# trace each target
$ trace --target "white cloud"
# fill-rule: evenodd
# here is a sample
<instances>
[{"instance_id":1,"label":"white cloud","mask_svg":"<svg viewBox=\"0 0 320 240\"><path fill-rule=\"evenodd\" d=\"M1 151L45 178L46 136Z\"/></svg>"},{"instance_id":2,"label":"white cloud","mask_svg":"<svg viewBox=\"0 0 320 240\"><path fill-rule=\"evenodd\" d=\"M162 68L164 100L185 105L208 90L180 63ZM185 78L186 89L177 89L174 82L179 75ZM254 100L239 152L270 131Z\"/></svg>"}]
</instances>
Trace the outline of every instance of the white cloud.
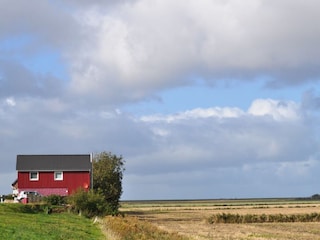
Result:
<instances>
[{"instance_id":1,"label":"white cloud","mask_svg":"<svg viewBox=\"0 0 320 240\"><path fill-rule=\"evenodd\" d=\"M280 1L276 3L252 0L241 3L235 0L223 1L156 1L139 0L128 4L118 5L106 13L97 8L82 9L77 17L79 24L86 30L85 35L86 42L75 52L71 52L69 56L73 66L71 74L72 78L72 88L77 92L83 94L94 92L102 98L115 101L141 99L160 89L188 84L198 77L205 79L210 83L224 79L241 79L246 80L263 76L268 76L270 86L275 87L288 84L296 84L318 78L320 72L317 69L320 63L318 56L317 40L320 36L320 31L313 27L318 20L318 14L316 10L319 3L315 1Z\"/></svg>"},{"instance_id":2,"label":"white cloud","mask_svg":"<svg viewBox=\"0 0 320 240\"><path fill-rule=\"evenodd\" d=\"M300 118L299 107L295 102L289 101L281 101L270 99L258 99L253 102L248 111L251 114L255 116L270 116L279 121L282 120L288 121L295 120L299 120Z\"/></svg>"},{"instance_id":3,"label":"white cloud","mask_svg":"<svg viewBox=\"0 0 320 240\"><path fill-rule=\"evenodd\" d=\"M235 118L239 117L245 113L240 109L236 108L227 108L213 107L215 108L210 108L204 109L200 108L189 110L172 115L160 115L142 116L141 119L143 121L148 122L165 121L169 123L178 121L183 120L193 119L212 118Z\"/></svg>"},{"instance_id":4,"label":"white cloud","mask_svg":"<svg viewBox=\"0 0 320 240\"><path fill-rule=\"evenodd\" d=\"M196 119L215 118L219 119L238 118L246 116L244 115L263 116L271 116L274 120L281 121L297 121L301 118L300 107L298 104L292 101L283 101L271 99L255 99L252 103L247 112L247 113L242 110L238 108L232 108L228 107L220 108L222 107L202 108L198 108L186 111L171 115L158 115L160 114L142 116L141 120L145 122L151 122L164 121L168 123L186 120Z\"/></svg>"},{"instance_id":5,"label":"white cloud","mask_svg":"<svg viewBox=\"0 0 320 240\"><path fill-rule=\"evenodd\" d=\"M0 49L1 53L6 56L0 64L1 77L9 81L0 81L1 88L0 94L8 96L20 95L57 96L72 93L74 98L85 98L89 103L110 105L143 99L157 94L159 90L191 84L197 79L203 79L210 85L214 85L217 81L240 80L246 81L266 76L268 87L302 84L306 81L317 81L319 74L319 51L317 46L320 32L314 23L318 22L319 16L317 11L319 4L316 0L296 1L281 0L274 3L261 0L249 0L244 3L235 0L221 1L146 0L124 1L92 1L88 3L72 1L59 3L36 1L14 5L5 0L6 11L0 18L0 34L6 40L15 39L21 34L29 40L17 48ZM67 82L63 83L49 76L38 76L35 69L25 69L38 64L27 62L48 50L55 51L66 70Z\"/></svg>"},{"instance_id":6,"label":"white cloud","mask_svg":"<svg viewBox=\"0 0 320 240\"><path fill-rule=\"evenodd\" d=\"M161 172L164 167L169 171L189 171L205 168L238 167L266 162L266 163L297 162L306 161L313 154L317 153L317 144L311 133L313 127L305 125L299 116L300 109L297 104L289 101L280 101L269 99L258 99L251 104L259 109L257 104L268 106L260 111L255 111L251 108L246 112L236 109L228 108L222 109L218 108L198 109L187 111L174 115L142 116L141 121L153 131L150 148L145 149L144 153L134 157L129 165L138 172L148 173ZM137 167L143 163L148 163L146 168ZM271 118L260 117L269 114Z\"/></svg>"},{"instance_id":7,"label":"white cloud","mask_svg":"<svg viewBox=\"0 0 320 240\"><path fill-rule=\"evenodd\" d=\"M5 101L8 106L14 107L16 104L15 100L13 99L15 98L7 98Z\"/></svg>"}]
</instances>

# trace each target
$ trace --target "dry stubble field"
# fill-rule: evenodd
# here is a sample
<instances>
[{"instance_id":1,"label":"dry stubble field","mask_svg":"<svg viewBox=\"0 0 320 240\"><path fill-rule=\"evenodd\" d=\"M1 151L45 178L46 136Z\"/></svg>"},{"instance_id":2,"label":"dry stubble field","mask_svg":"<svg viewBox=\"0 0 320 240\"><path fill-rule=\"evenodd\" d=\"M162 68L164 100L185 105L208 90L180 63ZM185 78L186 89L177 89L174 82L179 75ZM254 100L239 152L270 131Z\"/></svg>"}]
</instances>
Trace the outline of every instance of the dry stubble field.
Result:
<instances>
[{"instance_id":1,"label":"dry stubble field","mask_svg":"<svg viewBox=\"0 0 320 240\"><path fill-rule=\"evenodd\" d=\"M130 216L134 216L141 220L150 222L160 228L170 232L176 232L194 239L205 240L209 239L224 240L254 239L301 240L320 240L320 222L305 222L283 223L263 223L229 224L222 223L214 224L209 224L207 219L211 216L218 213L235 214L243 215L248 214L281 214L285 215L296 214L301 214L320 213L320 201L312 201L289 199L246 199L244 200L219 200L185 201L143 201L123 202L121 211Z\"/></svg>"}]
</instances>

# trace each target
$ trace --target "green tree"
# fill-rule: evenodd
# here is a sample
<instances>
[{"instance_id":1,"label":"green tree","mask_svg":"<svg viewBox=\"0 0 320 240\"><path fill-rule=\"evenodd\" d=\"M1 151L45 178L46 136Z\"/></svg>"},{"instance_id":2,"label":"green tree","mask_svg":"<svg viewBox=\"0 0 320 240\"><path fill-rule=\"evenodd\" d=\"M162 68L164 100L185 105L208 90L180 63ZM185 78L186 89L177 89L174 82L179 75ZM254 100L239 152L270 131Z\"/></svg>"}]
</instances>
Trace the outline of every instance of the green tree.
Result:
<instances>
[{"instance_id":1,"label":"green tree","mask_svg":"<svg viewBox=\"0 0 320 240\"><path fill-rule=\"evenodd\" d=\"M93 189L95 192L103 195L111 210L115 213L118 211L119 205L119 201L122 194L122 185L123 173L125 169L124 166L124 161L122 156L117 156L109 152L102 152L95 155L93 159Z\"/></svg>"}]
</instances>

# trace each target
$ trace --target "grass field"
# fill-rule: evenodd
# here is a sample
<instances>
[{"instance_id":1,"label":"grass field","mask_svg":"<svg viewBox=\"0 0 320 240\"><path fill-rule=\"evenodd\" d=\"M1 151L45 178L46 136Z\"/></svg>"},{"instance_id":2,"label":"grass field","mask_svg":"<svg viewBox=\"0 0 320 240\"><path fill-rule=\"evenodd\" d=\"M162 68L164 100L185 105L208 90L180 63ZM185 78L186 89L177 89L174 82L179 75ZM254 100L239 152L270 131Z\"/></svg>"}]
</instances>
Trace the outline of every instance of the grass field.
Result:
<instances>
[{"instance_id":1,"label":"grass field","mask_svg":"<svg viewBox=\"0 0 320 240\"><path fill-rule=\"evenodd\" d=\"M263 240L268 239L287 240L291 239L300 240L320 240L320 201L313 201L306 199L247 199L225 200L221 200L141 201L135 201L121 202L120 210L123 216L113 217L109 216L99 220L99 224L93 224L92 220L65 212L61 213L45 214L44 212L22 204L0 204L0 239L75 239L146 240L158 239L165 240L206 240L210 239L221 240ZM254 222L229 223L211 220L218 216L236 217L242 219L269 219L280 216L281 222L264 222L260 223ZM297 218L296 222L286 222ZM317 216L310 219L306 216Z\"/></svg>"},{"instance_id":2,"label":"grass field","mask_svg":"<svg viewBox=\"0 0 320 240\"><path fill-rule=\"evenodd\" d=\"M210 224L208 219L216 214L253 215L279 215L284 216L316 214L320 214L320 202L303 199L291 199L255 199L221 200L172 201L142 201L122 202L121 211L126 215L135 217L142 221L146 221L153 224L159 228L170 232L174 232L192 239L200 239L204 240L211 239L224 240L255 239L259 240L268 239L286 240L293 239L299 240L320 239L320 222L283 222L261 223L229 224L224 223L214 224Z\"/></svg>"},{"instance_id":3,"label":"grass field","mask_svg":"<svg viewBox=\"0 0 320 240\"><path fill-rule=\"evenodd\" d=\"M15 239L30 239L34 240L41 239L51 240L68 239L81 239L85 240L100 239L105 239L98 225L94 225L91 220L72 214L67 213L51 214L46 214L42 212L39 212L31 208L21 204L6 204L2 203L0 206L0 239L8 240Z\"/></svg>"}]
</instances>

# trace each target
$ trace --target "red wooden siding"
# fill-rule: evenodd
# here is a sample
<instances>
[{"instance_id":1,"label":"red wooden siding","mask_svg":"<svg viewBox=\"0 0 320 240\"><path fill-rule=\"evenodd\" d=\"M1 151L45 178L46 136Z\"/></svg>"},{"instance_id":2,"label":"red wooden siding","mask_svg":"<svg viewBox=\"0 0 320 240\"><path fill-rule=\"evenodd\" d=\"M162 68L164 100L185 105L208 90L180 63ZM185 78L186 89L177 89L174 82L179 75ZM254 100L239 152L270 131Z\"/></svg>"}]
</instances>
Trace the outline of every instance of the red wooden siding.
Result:
<instances>
[{"instance_id":1,"label":"red wooden siding","mask_svg":"<svg viewBox=\"0 0 320 240\"><path fill-rule=\"evenodd\" d=\"M30 181L29 174L31 172L18 172L18 177L19 189L47 189L51 188L54 189L67 189L68 194L72 194L76 190L81 187L87 190L90 186L90 176L89 172L63 172L63 180L54 180L54 171L50 172L39 172L39 179L36 181ZM44 194L47 195L49 194Z\"/></svg>"}]
</instances>

